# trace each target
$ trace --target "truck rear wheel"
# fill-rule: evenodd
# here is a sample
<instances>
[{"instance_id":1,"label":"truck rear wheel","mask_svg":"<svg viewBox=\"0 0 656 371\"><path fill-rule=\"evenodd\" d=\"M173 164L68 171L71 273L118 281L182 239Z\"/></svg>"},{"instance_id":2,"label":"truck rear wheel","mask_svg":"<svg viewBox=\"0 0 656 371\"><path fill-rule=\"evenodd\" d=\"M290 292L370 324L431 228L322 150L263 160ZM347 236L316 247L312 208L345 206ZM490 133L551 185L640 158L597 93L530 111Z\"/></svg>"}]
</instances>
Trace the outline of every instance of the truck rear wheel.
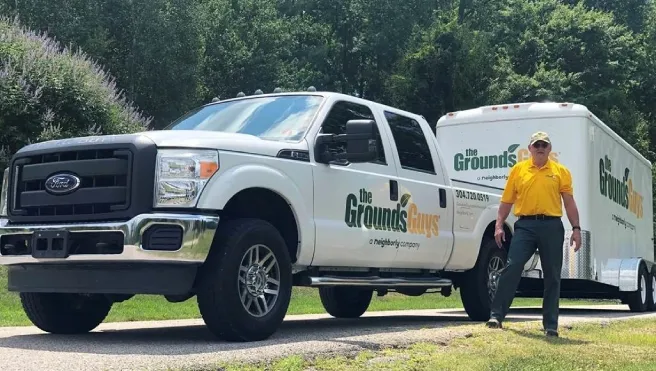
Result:
<instances>
[{"instance_id":1,"label":"truck rear wheel","mask_svg":"<svg viewBox=\"0 0 656 371\"><path fill-rule=\"evenodd\" d=\"M649 302L651 299L651 281L650 276L644 264L640 264L638 275L638 288L636 291L627 293L627 302L631 312L644 312L648 310L649 306Z\"/></svg>"},{"instance_id":2,"label":"truck rear wheel","mask_svg":"<svg viewBox=\"0 0 656 371\"><path fill-rule=\"evenodd\" d=\"M491 239L483 244L475 267L465 273L461 285L461 299L465 310L471 320L478 321L485 321L489 320L492 300L496 291L500 271L506 267L507 261L507 255L506 250L498 248L494 239Z\"/></svg>"},{"instance_id":3,"label":"truck rear wheel","mask_svg":"<svg viewBox=\"0 0 656 371\"><path fill-rule=\"evenodd\" d=\"M205 324L215 336L228 341L257 341L266 339L276 332L285 317L291 297L292 287L291 261L287 247L279 232L268 222L255 219L239 219L222 223L219 227L214 245L200 273L197 297L199 309Z\"/></svg>"},{"instance_id":4,"label":"truck rear wheel","mask_svg":"<svg viewBox=\"0 0 656 371\"><path fill-rule=\"evenodd\" d=\"M21 292L20 297L23 309L27 316L34 325L43 331L55 334L77 334L89 332L103 322L112 307L112 303L103 295L91 295L60 293L30 293Z\"/></svg>"},{"instance_id":5,"label":"truck rear wheel","mask_svg":"<svg viewBox=\"0 0 656 371\"><path fill-rule=\"evenodd\" d=\"M373 289L366 289L355 287L350 287L338 286L336 287L319 287L319 293L322 304L327 313L336 318L357 318L364 314L368 308L372 299Z\"/></svg>"}]
</instances>

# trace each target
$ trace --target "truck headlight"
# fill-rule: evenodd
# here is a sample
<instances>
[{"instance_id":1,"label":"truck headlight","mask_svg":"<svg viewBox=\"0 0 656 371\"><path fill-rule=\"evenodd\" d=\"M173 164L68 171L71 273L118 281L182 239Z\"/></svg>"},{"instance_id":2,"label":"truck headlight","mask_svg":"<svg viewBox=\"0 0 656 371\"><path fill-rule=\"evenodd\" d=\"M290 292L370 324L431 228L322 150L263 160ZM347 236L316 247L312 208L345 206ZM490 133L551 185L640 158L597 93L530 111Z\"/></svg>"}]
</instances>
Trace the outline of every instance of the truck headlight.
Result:
<instances>
[{"instance_id":1,"label":"truck headlight","mask_svg":"<svg viewBox=\"0 0 656 371\"><path fill-rule=\"evenodd\" d=\"M2 187L0 197L0 216L4 217L8 216L7 206L8 202L8 198L9 168L5 168L2 183Z\"/></svg>"},{"instance_id":2,"label":"truck headlight","mask_svg":"<svg viewBox=\"0 0 656 371\"><path fill-rule=\"evenodd\" d=\"M192 149L172 150L159 150L157 157L154 207L194 207L198 200L199 196L208 180L219 168L218 152L213 150L196 150Z\"/></svg>"}]
</instances>

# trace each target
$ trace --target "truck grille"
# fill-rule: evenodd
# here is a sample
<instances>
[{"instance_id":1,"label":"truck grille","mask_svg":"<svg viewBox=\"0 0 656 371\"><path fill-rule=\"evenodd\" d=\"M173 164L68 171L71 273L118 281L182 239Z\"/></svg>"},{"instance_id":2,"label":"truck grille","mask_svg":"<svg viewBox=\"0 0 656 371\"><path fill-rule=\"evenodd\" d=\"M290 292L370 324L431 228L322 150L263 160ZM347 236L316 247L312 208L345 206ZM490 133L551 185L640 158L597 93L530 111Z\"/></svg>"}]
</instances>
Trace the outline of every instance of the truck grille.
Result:
<instances>
[{"instance_id":1,"label":"truck grille","mask_svg":"<svg viewBox=\"0 0 656 371\"><path fill-rule=\"evenodd\" d=\"M127 149L103 149L60 152L26 157L16 163L17 175L15 205L12 210L14 214L26 216L61 216L107 214L129 207L130 191L128 185L131 172L132 159L131 152ZM58 173L76 175L80 180L79 189L69 194L52 194L47 191L45 186L47 178Z\"/></svg>"},{"instance_id":2,"label":"truck grille","mask_svg":"<svg viewBox=\"0 0 656 371\"><path fill-rule=\"evenodd\" d=\"M94 143L55 145L50 148L41 148L19 152L11 161L9 176L8 209L10 223L63 222L77 222L128 219L140 213L149 212L152 206L152 194L156 148L152 142L148 143L140 139L118 138L115 143ZM60 182L73 179L70 183ZM71 188L70 184L77 185Z\"/></svg>"}]
</instances>

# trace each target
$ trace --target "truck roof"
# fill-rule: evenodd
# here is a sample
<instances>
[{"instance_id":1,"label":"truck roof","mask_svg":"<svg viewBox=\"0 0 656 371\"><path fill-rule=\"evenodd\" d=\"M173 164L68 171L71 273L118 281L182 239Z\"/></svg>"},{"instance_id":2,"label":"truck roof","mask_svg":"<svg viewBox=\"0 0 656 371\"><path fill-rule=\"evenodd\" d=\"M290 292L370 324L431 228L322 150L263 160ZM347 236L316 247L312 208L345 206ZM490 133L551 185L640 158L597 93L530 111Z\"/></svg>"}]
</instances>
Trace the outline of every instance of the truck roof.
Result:
<instances>
[{"instance_id":1,"label":"truck roof","mask_svg":"<svg viewBox=\"0 0 656 371\"><path fill-rule=\"evenodd\" d=\"M294 91L286 92L266 93L246 95L240 97L228 98L218 101L207 103L203 106L208 106L233 101L265 97L302 95L319 96L329 99L336 99L347 100L356 103L367 104L376 106L381 109L402 114L420 121L427 121L424 117L415 113L390 106L374 101L347 94L336 92L311 90L313 91Z\"/></svg>"},{"instance_id":2,"label":"truck roof","mask_svg":"<svg viewBox=\"0 0 656 371\"><path fill-rule=\"evenodd\" d=\"M444 115L438 120L435 126L436 130L441 127L463 125L468 124L519 119L541 118L584 117L588 118L593 122L601 129L609 135L634 155L646 164L651 167L651 162L595 115L584 105L575 103L563 102L527 102L525 103L509 103L483 106L475 108L451 112Z\"/></svg>"}]
</instances>

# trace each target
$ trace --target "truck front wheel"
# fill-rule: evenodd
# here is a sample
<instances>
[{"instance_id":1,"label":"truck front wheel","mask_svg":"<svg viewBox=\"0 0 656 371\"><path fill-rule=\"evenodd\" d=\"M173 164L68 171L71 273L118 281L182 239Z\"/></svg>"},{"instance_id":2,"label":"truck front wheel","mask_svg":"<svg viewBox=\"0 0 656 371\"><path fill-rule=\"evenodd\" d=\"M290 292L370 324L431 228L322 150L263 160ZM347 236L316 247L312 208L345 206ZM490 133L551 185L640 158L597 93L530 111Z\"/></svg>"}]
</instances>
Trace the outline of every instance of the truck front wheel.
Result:
<instances>
[{"instance_id":1,"label":"truck front wheel","mask_svg":"<svg viewBox=\"0 0 656 371\"><path fill-rule=\"evenodd\" d=\"M212 250L201 270L197 297L200 313L209 330L218 337L228 341L257 341L266 339L276 332L286 314L291 297L292 287L291 260L285 242L276 228L266 221L254 219L239 219L226 222L219 226Z\"/></svg>"},{"instance_id":2,"label":"truck front wheel","mask_svg":"<svg viewBox=\"0 0 656 371\"><path fill-rule=\"evenodd\" d=\"M23 308L27 316L34 325L43 331L55 334L77 334L89 332L103 322L112 307L112 303L103 295L91 295L60 293L31 293L21 292L20 297Z\"/></svg>"},{"instance_id":3,"label":"truck front wheel","mask_svg":"<svg viewBox=\"0 0 656 371\"><path fill-rule=\"evenodd\" d=\"M320 287L319 290L320 299L325 310L332 316L338 318L356 318L365 313L372 299L373 289L366 289L355 287L350 287L338 286L336 287Z\"/></svg>"},{"instance_id":4,"label":"truck front wheel","mask_svg":"<svg viewBox=\"0 0 656 371\"><path fill-rule=\"evenodd\" d=\"M489 239L482 247L477 261L475 267L465 273L462 279L461 286L461 298L464 308L471 320L478 321L487 321L490 317L490 312L492 300L496 292L497 285L500 272L506 267L507 261L507 257L506 250L498 248L494 239Z\"/></svg>"}]
</instances>

